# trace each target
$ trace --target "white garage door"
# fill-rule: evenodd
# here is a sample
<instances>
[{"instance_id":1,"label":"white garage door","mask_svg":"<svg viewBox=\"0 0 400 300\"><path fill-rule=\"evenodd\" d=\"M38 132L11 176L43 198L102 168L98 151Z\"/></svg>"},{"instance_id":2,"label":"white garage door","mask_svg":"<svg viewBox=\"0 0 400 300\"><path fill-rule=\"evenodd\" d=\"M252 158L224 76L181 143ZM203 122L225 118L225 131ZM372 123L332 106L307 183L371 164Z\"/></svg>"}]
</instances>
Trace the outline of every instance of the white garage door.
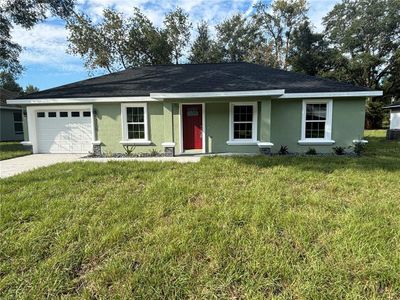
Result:
<instances>
[{"instance_id":1,"label":"white garage door","mask_svg":"<svg viewBox=\"0 0 400 300\"><path fill-rule=\"evenodd\" d=\"M91 114L90 110L56 110L42 111L38 110L36 113L36 123L38 152L41 153L86 153L92 150L92 129Z\"/></svg>"}]
</instances>

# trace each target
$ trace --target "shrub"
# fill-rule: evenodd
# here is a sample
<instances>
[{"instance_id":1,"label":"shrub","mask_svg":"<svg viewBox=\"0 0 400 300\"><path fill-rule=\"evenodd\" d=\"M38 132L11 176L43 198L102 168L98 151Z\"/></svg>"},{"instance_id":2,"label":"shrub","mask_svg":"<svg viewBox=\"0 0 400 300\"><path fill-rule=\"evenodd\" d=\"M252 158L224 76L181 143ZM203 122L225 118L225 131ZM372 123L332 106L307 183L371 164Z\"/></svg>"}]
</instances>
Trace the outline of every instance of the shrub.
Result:
<instances>
[{"instance_id":1,"label":"shrub","mask_svg":"<svg viewBox=\"0 0 400 300\"><path fill-rule=\"evenodd\" d=\"M123 145L123 147L127 156L131 156L136 147L137 146L129 145Z\"/></svg>"},{"instance_id":2,"label":"shrub","mask_svg":"<svg viewBox=\"0 0 400 300\"><path fill-rule=\"evenodd\" d=\"M360 142L356 142L354 145L353 150L356 155L360 156L364 153L366 146L366 144Z\"/></svg>"},{"instance_id":3,"label":"shrub","mask_svg":"<svg viewBox=\"0 0 400 300\"><path fill-rule=\"evenodd\" d=\"M344 155L345 153L345 148L340 146L336 146L338 147L333 147L333 150L336 155Z\"/></svg>"},{"instance_id":4,"label":"shrub","mask_svg":"<svg viewBox=\"0 0 400 300\"><path fill-rule=\"evenodd\" d=\"M160 152L158 150L154 149L153 149L149 151L149 154L151 157L160 156Z\"/></svg>"},{"instance_id":5,"label":"shrub","mask_svg":"<svg viewBox=\"0 0 400 300\"><path fill-rule=\"evenodd\" d=\"M308 155L316 155L317 153L317 152L315 148L309 148L307 152L305 153Z\"/></svg>"},{"instance_id":6,"label":"shrub","mask_svg":"<svg viewBox=\"0 0 400 300\"><path fill-rule=\"evenodd\" d=\"M281 146L278 152L279 155L285 155L289 154L288 149L288 147L284 145L281 145Z\"/></svg>"}]
</instances>

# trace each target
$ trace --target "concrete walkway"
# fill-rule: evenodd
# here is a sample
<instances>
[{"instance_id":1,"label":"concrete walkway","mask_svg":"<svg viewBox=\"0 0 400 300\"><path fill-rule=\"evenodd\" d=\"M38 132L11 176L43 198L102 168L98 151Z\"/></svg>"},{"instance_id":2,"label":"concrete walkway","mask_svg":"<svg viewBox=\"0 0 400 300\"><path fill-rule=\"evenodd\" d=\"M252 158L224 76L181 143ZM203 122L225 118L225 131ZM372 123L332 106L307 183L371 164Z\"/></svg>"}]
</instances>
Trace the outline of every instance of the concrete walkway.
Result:
<instances>
[{"instance_id":1,"label":"concrete walkway","mask_svg":"<svg viewBox=\"0 0 400 300\"><path fill-rule=\"evenodd\" d=\"M200 156L176 156L174 157L135 157L113 158L81 158L80 161L95 162L101 162L118 161L123 162L130 161L151 162L169 162L188 163L192 163L199 162L201 158Z\"/></svg>"},{"instance_id":2,"label":"concrete walkway","mask_svg":"<svg viewBox=\"0 0 400 300\"><path fill-rule=\"evenodd\" d=\"M188 156L174 157L158 157L124 158L83 158L84 155L80 154L34 154L30 155L1 161L0 162L0 178L6 178L24 172L32 170L36 168L48 166L58 163L65 162L81 161L90 162L97 162L120 161L133 161L150 162L148 161L165 162L192 163L200 161L201 157Z\"/></svg>"},{"instance_id":3,"label":"concrete walkway","mask_svg":"<svg viewBox=\"0 0 400 300\"><path fill-rule=\"evenodd\" d=\"M9 159L0 161L0 178L4 178L16 175L17 174L35 169L41 167L49 166L57 163L77 161L83 155L79 154L35 154L31 155Z\"/></svg>"}]
</instances>

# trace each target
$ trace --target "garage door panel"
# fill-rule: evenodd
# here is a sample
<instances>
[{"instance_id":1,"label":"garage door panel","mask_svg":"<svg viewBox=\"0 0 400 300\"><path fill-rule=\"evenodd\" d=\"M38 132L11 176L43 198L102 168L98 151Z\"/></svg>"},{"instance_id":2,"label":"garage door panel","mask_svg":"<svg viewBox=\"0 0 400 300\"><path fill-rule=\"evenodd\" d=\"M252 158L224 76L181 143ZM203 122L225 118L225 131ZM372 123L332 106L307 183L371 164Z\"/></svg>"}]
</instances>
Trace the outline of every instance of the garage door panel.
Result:
<instances>
[{"instance_id":1,"label":"garage door panel","mask_svg":"<svg viewBox=\"0 0 400 300\"><path fill-rule=\"evenodd\" d=\"M56 111L52 110L52 112L56 112L56 117L49 118L47 112L44 118L36 118L38 150L41 153L86 153L91 150L92 132L91 117L71 117L71 111L68 111L68 117L60 117L60 111ZM83 111L73 110L75 112L79 112L80 116L83 116ZM63 108L61 111L66 112Z\"/></svg>"}]
</instances>

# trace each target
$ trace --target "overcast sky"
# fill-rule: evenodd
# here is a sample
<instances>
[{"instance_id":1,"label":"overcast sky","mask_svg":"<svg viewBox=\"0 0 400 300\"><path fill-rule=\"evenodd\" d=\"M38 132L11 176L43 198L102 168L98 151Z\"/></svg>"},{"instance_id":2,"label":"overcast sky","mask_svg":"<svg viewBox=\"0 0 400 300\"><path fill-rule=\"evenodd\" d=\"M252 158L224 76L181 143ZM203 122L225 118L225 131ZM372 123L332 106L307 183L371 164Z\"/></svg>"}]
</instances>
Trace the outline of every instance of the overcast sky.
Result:
<instances>
[{"instance_id":1,"label":"overcast sky","mask_svg":"<svg viewBox=\"0 0 400 300\"><path fill-rule=\"evenodd\" d=\"M21 61L25 69L18 81L23 87L29 84L33 84L42 90L48 88L84 79L89 77L88 72L84 69L82 59L66 53L67 45L67 32L62 21L53 18L39 24L29 31L15 26L12 33L13 39L22 46ZM156 25L161 26L165 14L177 6L182 7L190 16L192 23L196 24L201 19L207 20L211 26L236 13L251 14L253 5L257 1L253 0L136 0L77 0L79 10L84 11L95 20L100 18L104 8L112 7L128 16L133 7L139 7ZM308 0L310 7L308 16L317 30L322 30L322 17L333 8L333 6L341 0Z\"/></svg>"}]
</instances>

